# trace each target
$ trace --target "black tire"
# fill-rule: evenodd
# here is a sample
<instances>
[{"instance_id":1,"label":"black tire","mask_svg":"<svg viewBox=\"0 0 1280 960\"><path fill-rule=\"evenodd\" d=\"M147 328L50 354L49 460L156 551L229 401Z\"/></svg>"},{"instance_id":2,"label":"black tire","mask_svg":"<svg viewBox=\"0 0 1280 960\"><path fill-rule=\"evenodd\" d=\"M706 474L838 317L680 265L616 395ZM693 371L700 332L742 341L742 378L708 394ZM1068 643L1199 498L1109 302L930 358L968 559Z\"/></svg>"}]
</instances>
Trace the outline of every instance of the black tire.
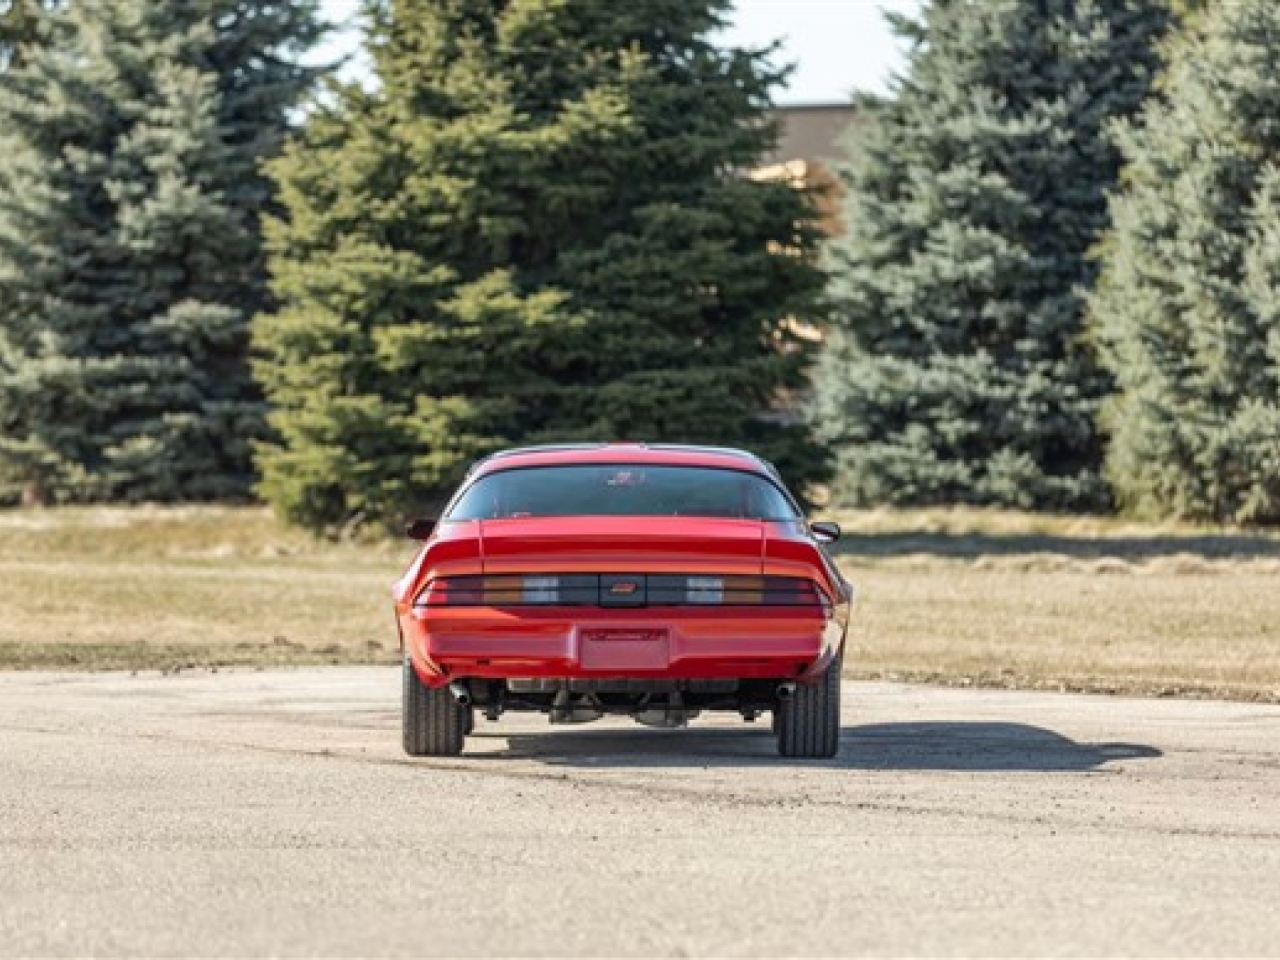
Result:
<instances>
[{"instance_id":1,"label":"black tire","mask_svg":"<svg viewBox=\"0 0 1280 960\"><path fill-rule=\"evenodd\" d=\"M459 705L447 687L429 688L422 683L410 661L406 657L403 667L403 748L409 756L456 756L462 752L470 716L470 708Z\"/></svg>"},{"instance_id":2,"label":"black tire","mask_svg":"<svg viewBox=\"0 0 1280 960\"><path fill-rule=\"evenodd\" d=\"M809 683L797 683L793 696L780 702L775 711L775 730L780 756L796 758L831 758L838 753L840 742L840 714L842 658L838 656L820 677Z\"/></svg>"}]
</instances>

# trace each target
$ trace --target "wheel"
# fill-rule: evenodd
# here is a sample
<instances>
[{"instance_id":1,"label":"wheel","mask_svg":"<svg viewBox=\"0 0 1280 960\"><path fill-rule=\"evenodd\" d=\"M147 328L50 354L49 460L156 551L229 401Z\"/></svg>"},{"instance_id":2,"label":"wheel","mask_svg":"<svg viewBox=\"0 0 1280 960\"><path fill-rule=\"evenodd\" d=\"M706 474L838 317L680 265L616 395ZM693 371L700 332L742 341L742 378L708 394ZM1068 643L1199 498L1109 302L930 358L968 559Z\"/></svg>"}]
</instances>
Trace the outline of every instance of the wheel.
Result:
<instances>
[{"instance_id":1,"label":"wheel","mask_svg":"<svg viewBox=\"0 0 1280 960\"><path fill-rule=\"evenodd\" d=\"M829 758L835 756L839 750L841 672L842 658L837 656L822 675L812 682L797 684L793 696L780 702L775 710L774 724L779 753L784 757L807 758Z\"/></svg>"},{"instance_id":2,"label":"wheel","mask_svg":"<svg viewBox=\"0 0 1280 960\"><path fill-rule=\"evenodd\" d=\"M409 756L454 756L462 752L471 712L469 708L459 705L447 687L429 688L419 678L410 660L406 656L403 667L403 748Z\"/></svg>"}]
</instances>

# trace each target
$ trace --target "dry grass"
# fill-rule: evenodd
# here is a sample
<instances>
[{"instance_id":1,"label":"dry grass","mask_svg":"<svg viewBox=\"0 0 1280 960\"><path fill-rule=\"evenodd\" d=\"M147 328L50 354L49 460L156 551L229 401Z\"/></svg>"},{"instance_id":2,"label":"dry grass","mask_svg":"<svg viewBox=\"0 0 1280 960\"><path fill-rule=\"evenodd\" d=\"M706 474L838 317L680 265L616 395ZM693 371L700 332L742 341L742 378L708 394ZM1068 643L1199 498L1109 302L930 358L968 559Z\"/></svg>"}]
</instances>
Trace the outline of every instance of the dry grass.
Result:
<instances>
[{"instance_id":1,"label":"dry grass","mask_svg":"<svg viewBox=\"0 0 1280 960\"><path fill-rule=\"evenodd\" d=\"M1216 576L1143 569L1123 576L1092 572L985 569L963 564L927 567L846 563L846 572L861 588L862 602L847 661L858 675L988 685L1280 699L1280 578L1274 573L1242 572Z\"/></svg>"},{"instance_id":2,"label":"dry grass","mask_svg":"<svg viewBox=\"0 0 1280 960\"><path fill-rule=\"evenodd\" d=\"M847 533L838 546L840 565L861 589L861 604L848 663L858 675L987 685L1280 700L1280 536L1173 524L1158 526L1097 517L1061 517L968 509L923 511L872 511L837 515Z\"/></svg>"},{"instance_id":3,"label":"dry grass","mask_svg":"<svg viewBox=\"0 0 1280 960\"><path fill-rule=\"evenodd\" d=\"M331 544L282 528L262 509L204 508L70 509L0 513L0 667L81 666L91 668L383 661L394 660L396 646L389 587L413 551L411 544Z\"/></svg>"},{"instance_id":4,"label":"dry grass","mask_svg":"<svg viewBox=\"0 0 1280 960\"><path fill-rule=\"evenodd\" d=\"M839 514L847 534L839 545L839 562L861 590L847 667L854 675L977 684L1280 700L1280 538L1237 531L1145 526L1099 518L1067 518L967 510ZM161 668L206 665L393 661L396 645L388 588L413 552L410 543L325 543L279 527L265 510L221 508L116 508L0 512L0 667Z\"/></svg>"}]
</instances>

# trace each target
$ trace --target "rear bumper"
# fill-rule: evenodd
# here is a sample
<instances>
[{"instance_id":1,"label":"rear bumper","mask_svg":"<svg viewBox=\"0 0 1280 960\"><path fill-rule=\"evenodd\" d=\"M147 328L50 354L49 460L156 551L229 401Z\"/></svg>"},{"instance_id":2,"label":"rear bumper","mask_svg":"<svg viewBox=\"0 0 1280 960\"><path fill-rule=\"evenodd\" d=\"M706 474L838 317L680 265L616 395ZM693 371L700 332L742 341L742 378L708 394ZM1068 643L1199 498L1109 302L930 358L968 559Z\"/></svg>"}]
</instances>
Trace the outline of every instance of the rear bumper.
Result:
<instances>
[{"instance_id":1,"label":"rear bumper","mask_svg":"<svg viewBox=\"0 0 1280 960\"><path fill-rule=\"evenodd\" d=\"M454 678L592 678L615 677L674 678L805 678L823 670L843 641L845 616L829 619L817 612L788 610L653 608L629 609L573 608L462 608L402 611L399 622L406 649L424 682L437 687Z\"/></svg>"}]
</instances>

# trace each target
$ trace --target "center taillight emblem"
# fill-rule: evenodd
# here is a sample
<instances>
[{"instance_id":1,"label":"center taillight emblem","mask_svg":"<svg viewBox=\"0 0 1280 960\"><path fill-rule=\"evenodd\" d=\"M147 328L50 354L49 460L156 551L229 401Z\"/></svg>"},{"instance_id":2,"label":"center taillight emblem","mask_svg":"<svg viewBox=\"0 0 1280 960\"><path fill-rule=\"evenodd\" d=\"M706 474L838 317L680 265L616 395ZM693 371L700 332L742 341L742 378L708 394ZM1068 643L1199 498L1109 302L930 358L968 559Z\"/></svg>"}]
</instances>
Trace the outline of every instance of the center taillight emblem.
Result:
<instances>
[{"instance_id":1,"label":"center taillight emblem","mask_svg":"<svg viewBox=\"0 0 1280 960\"><path fill-rule=\"evenodd\" d=\"M617 581L610 586L610 593L614 595L628 596L636 593L639 585L634 581Z\"/></svg>"}]
</instances>

